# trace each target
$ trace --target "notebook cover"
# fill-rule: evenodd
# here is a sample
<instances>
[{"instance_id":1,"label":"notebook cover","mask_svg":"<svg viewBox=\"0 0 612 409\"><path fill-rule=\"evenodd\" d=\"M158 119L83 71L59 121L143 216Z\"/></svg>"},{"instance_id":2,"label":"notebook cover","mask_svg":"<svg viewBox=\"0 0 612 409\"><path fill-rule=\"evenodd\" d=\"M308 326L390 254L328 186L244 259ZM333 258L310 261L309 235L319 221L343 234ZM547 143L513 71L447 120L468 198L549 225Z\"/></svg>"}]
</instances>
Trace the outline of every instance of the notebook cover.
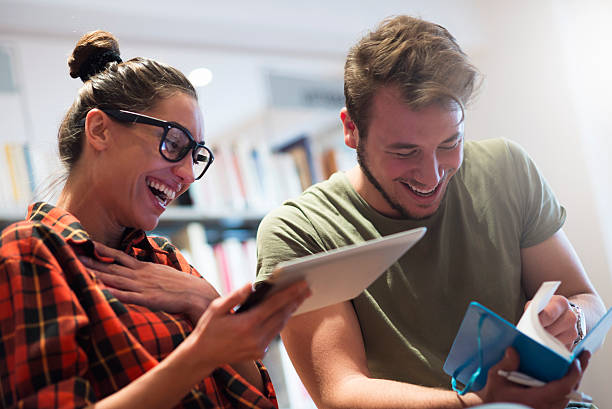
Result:
<instances>
[{"instance_id":1,"label":"notebook cover","mask_svg":"<svg viewBox=\"0 0 612 409\"><path fill-rule=\"evenodd\" d=\"M580 354L584 349L593 353L602 345L606 335L612 325L612 308L607 312L576 347L570 357L566 358L522 333L512 324L494 312L476 302L471 302L454 341L443 368L445 372L465 385L479 366L480 359L478 349L478 342L479 324L482 318L482 324L480 329L482 352L482 371L473 384L471 390L478 391L486 384L488 370L502 359L506 348L510 346L514 347L520 355L520 362L519 371L540 380L546 382L558 379L564 376L574 358Z\"/></svg>"}]
</instances>

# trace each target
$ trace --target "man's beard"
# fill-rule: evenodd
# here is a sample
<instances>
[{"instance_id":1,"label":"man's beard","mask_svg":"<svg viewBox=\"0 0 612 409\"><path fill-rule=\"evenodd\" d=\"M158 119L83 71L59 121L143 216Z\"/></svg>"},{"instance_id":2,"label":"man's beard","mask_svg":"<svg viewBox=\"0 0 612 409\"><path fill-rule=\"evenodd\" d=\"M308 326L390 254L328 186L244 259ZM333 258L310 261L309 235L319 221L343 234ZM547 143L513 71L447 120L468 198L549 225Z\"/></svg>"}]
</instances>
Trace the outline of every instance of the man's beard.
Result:
<instances>
[{"instance_id":1,"label":"man's beard","mask_svg":"<svg viewBox=\"0 0 612 409\"><path fill-rule=\"evenodd\" d=\"M399 212L402 218L409 219L413 219L417 220L429 217L430 216L416 217L411 214L403 207L398 203L391 198L389 194L384 190L382 186L373 175L369 169L365 152L365 150L362 143L359 143L357 147L357 160L360 167L363 172L366 176L369 181L377 190L382 196L389 205L395 210Z\"/></svg>"},{"instance_id":2,"label":"man's beard","mask_svg":"<svg viewBox=\"0 0 612 409\"><path fill-rule=\"evenodd\" d=\"M398 211L402 216L402 218L409 219L417 219L413 216L405 209L398 203L393 200L385 191L382 186L370 171L368 165L364 147L362 146L365 145L361 143L357 145L357 162L359 166L370 182L382 196L389 205L393 209Z\"/></svg>"}]
</instances>

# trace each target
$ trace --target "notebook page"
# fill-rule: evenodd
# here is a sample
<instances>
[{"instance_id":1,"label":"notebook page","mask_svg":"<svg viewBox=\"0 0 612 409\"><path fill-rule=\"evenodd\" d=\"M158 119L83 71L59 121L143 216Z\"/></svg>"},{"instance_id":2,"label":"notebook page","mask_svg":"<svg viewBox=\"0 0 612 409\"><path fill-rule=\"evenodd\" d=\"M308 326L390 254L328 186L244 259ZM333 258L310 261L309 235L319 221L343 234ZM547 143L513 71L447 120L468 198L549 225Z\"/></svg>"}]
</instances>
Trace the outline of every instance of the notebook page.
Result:
<instances>
[{"instance_id":1,"label":"notebook page","mask_svg":"<svg viewBox=\"0 0 612 409\"><path fill-rule=\"evenodd\" d=\"M553 336L544 328L540 322L538 315L545 307L548 303L561 283L560 281L543 282L533 298L530 304L523 314L517 325L517 329L533 339L548 347L562 356L569 359L572 353L558 339Z\"/></svg>"}]
</instances>

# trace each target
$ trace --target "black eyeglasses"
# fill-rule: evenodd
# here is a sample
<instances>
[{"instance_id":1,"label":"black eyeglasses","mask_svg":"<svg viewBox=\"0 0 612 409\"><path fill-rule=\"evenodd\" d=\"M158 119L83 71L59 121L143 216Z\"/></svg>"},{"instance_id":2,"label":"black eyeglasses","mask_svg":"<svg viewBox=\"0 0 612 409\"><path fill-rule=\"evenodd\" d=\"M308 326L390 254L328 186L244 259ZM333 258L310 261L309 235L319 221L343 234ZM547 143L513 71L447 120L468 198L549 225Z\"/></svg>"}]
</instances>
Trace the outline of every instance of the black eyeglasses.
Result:
<instances>
[{"instance_id":1,"label":"black eyeglasses","mask_svg":"<svg viewBox=\"0 0 612 409\"><path fill-rule=\"evenodd\" d=\"M164 129L159 146L159 151L163 158L171 162L179 162L192 150L193 165L194 175L196 180L200 179L208 169L212 163L214 159L212 151L202 143L196 142L190 132L183 126L175 122L171 122L124 110L106 109L100 109L105 113L114 119L121 122L132 123L140 123L159 127Z\"/></svg>"}]
</instances>

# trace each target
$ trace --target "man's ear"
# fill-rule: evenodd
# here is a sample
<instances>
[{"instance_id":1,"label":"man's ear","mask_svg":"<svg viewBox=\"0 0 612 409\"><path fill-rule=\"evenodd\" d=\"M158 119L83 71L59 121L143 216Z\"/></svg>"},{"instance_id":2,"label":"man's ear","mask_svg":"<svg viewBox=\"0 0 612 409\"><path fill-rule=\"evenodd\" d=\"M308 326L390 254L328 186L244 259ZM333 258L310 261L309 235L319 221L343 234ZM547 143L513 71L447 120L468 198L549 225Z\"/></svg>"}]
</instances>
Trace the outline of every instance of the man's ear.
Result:
<instances>
[{"instance_id":1,"label":"man's ear","mask_svg":"<svg viewBox=\"0 0 612 409\"><path fill-rule=\"evenodd\" d=\"M346 106L340 110L340 118L343 125L344 140L346 145L356 150L359 138L359 133L357 128L355 124L349 116Z\"/></svg>"},{"instance_id":2,"label":"man's ear","mask_svg":"<svg viewBox=\"0 0 612 409\"><path fill-rule=\"evenodd\" d=\"M110 122L110 118L100 110L96 108L89 111L86 117L85 128L85 134L86 144L92 147L96 151L102 151L107 149L111 142L110 137L110 131L108 126Z\"/></svg>"}]
</instances>

